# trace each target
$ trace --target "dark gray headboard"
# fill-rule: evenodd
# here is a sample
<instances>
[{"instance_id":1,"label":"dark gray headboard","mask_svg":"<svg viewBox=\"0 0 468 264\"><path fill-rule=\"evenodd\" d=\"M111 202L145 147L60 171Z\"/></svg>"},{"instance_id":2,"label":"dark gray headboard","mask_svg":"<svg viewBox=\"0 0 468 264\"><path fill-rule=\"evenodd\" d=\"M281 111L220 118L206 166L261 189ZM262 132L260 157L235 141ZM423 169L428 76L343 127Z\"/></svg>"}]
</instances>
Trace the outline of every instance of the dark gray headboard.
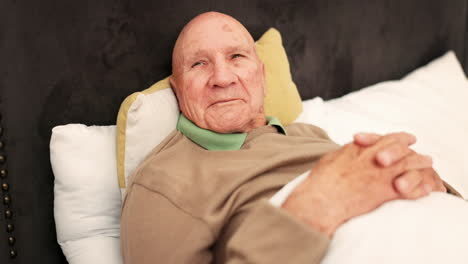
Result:
<instances>
[{"instance_id":1,"label":"dark gray headboard","mask_svg":"<svg viewBox=\"0 0 468 264\"><path fill-rule=\"evenodd\" d=\"M1 115L0 160L1 203L0 208L0 263L55 263L67 263L56 241L53 214L53 175L50 164L48 147L52 126L69 123L80 123L100 125L114 124L121 101L132 92L146 88L154 82L170 74L170 53L178 32L187 21L200 12L215 10L228 13L242 21L257 39L268 27L276 27L281 32L291 64L292 73L303 99L319 96L327 99L336 97L380 81L397 78L451 49L455 51L466 71L468 67L467 35L467 0L384 0L378 1L366 0L259 0L241 1L219 0L158 0L102 0L96 1L46 0L40 1L0 0L0 111Z\"/></svg>"}]
</instances>

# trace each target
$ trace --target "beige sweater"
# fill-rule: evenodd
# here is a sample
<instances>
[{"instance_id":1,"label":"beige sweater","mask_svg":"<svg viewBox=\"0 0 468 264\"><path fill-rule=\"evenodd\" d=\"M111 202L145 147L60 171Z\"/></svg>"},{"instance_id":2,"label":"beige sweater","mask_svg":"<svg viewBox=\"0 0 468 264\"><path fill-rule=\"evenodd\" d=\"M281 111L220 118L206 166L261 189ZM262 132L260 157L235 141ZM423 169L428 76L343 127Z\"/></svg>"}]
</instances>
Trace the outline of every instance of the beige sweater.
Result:
<instances>
[{"instance_id":1,"label":"beige sweater","mask_svg":"<svg viewBox=\"0 0 468 264\"><path fill-rule=\"evenodd\" d=\"M202 148L176 130L168 136L146 159L132 176L122 214L121 230L122 250L125 264L161 263L165 264L178 263L257 263L305 263L310 264L319 263L327 249L329 241L326 237L289 215L286 211L272 206L267 199L298 175L312 168L314 164L321 156L337 147L321 129L310 125L300 124L293 124L286 127L288 136L278 133L275 127L269 126L258 128L249 133L241 149L233 151L209 151Z\"/></svg>"}]
</instances>

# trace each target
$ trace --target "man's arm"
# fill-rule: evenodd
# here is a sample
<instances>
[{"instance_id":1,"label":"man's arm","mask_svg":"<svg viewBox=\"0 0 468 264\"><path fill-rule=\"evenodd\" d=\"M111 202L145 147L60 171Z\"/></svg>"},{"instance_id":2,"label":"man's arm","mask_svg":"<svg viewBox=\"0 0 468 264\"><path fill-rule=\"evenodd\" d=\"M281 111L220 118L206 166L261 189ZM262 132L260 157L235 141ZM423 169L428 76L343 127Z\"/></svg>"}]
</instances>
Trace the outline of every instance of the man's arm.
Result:
<instances>
[{"instance_id":1,"label":"man's arm","mask_svg":"<svg viewBox=\"0 0 468 264\"><path fill-rule=\"evenodd\" d=\"M266 200L262 200L251 204L243 208L234 216L230 220L224 228L222 233L214 248L215 256L215 263L226 264L245 264L249 263L264 264L277 263L300 264L319 264L328 249L329 243L328 237L307 225L284 210L276 207Z\"/></svg>"},{"instance_id":2,"label":"man's arm","mask_svg":"<svg viewBox=\"0 0 468 264\"><path fill-rule=\"evenodd\" d=\"M190 263L197 264L211 263L212 255L208 248L213 240L211 232L202 221L185 212L176 206L163 196L135 183L127 195L122 214L121 229L121 241L124 263L131 264L161 263L168 264Z\"/></svg>"},{"instance_id":3,"label":"man's arm","mask_svg":"<svg viewBox=\"0 0 468 264\"><path fill-rule=\"evenodd\" d=\"M127 195L122 215L121 228L122 251L125 263L133 264L158 263L173 264L182 263L200 264L209 263L231 264L264 263L319 264L329 245L329 239L321 233L311 228L285 211L273 206L266 200L253 203L243 208L224 226L223 231L214 248L215 260L212 256L211 246L213 242L213 237L207 226L203 222L180 209L163 196L140 185L133 185L131 190Z\"/></svg>"}]
</instances>

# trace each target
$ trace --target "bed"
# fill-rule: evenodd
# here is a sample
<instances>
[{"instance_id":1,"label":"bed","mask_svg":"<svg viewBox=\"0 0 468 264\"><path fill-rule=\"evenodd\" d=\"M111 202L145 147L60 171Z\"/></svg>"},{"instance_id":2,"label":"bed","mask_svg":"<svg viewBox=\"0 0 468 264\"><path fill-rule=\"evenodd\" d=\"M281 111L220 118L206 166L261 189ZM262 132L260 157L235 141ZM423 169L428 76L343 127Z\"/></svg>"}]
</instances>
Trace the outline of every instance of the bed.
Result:
<instances>
[{"instance_id":1,"label":"bed","mask_svg":"<svg viewBox=\"0 0 468 264\"><path fill-rule=\"evenodd\" d=\"M73 123L107 126L115 124L119 108L123 100L133 92L142 90L170 74L170 57L172 46L182 26L195 15L208 10L225 12L239 19L257 40L270 26L280 31L290 64L292 76L303 100L319 97L324 100L336 98L386 80L400 79L409 73L451 50L467 73L468 69L467 16L468 4L466 0L443 1L427 0L344 1L340 0L315 1L198 1L196 5L191 1L101 1L97 2L49 1L34 3L7 0L0 4L1 74L0 108L1 118L0 164L1 170L0 259L0 263L68 263L58 243L54 219L54 176L50 162L49 144L53 127Z\"/></svg>"}]
</instances>

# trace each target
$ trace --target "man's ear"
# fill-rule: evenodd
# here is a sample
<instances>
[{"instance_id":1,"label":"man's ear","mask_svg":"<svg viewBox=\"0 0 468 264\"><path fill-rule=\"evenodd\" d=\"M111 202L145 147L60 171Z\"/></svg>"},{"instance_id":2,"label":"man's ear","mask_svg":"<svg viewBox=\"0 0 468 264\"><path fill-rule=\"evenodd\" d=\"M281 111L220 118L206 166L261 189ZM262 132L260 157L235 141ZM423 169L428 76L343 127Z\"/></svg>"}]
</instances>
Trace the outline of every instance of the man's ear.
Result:
<instances>
[{"instance_id":1,"label":"man's ear","mask_svg":"<svg viewBox=\"0 0 468 264\"><path fill-rule=\"evenodd\" d=\"M170 76L169 77L169 82L174 93L178 104L179 106L179 101L177 85L176 83L177 83L174 76L172 75Z\"/></svg>"},{"instance_id":2,"label":"man's ear","mask_svg":"<svg viewBox=\"0 0 468 264\"><path fill-rule=\"evenodd\" d=\"M169 78L169 82L177 98L177 85L175 79L173 75L172 74Z\"/></svg>"},{"instance_id":3,"label":"man's ear","mask_svg":"<svg viewBox=\"0 0 468 264\"><path fill-rule=\"evenodd\" d=\"M266 77L265 63L261 62L262 72L263 85L264 93L264 97L266 97L267 93Z\"/></svg>"}]
</instances>

